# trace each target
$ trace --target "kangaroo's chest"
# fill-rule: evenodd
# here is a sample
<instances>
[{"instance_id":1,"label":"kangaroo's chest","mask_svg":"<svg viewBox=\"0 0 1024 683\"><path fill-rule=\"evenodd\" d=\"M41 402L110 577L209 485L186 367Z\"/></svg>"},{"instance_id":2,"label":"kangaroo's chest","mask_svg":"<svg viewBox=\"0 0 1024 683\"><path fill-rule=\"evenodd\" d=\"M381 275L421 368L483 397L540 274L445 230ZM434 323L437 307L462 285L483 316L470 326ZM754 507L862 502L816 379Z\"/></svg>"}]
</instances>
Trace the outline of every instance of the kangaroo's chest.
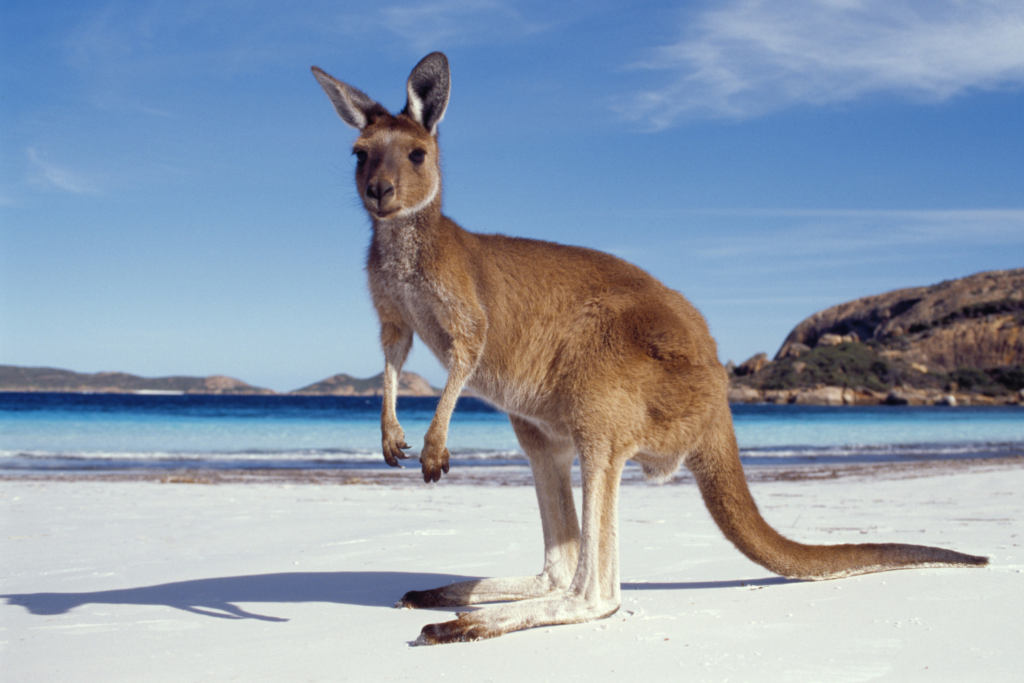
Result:
<instances>
[{"instance_id":1,"label":"kangaroo's chest","mask_svg":"<svg viewBox=\"0 0 1024 683\"><path fill-rule=\"evenodd\" d=\"M443 364L447 368L452 339L442 323L445 303L450 297L439 283L415 269L407 269L403 263L389 265L385 261L377 271L370 273L376 296L384 299L398 313L405 324L409 326Z\"/></svg>"}]
</instances>

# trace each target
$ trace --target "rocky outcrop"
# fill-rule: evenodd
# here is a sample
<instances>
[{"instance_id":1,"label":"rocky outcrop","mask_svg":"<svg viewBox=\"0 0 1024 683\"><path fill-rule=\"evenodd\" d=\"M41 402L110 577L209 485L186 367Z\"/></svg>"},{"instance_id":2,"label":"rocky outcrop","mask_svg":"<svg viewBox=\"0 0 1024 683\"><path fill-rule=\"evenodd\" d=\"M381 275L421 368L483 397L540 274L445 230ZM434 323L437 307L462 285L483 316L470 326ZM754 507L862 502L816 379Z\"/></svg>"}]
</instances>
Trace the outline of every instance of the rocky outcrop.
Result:
<instances>
[{"instance_id":1,"label":"rocky outcrop","mask_svg":"<svg viewBox=\"0 0 1024 683\"><path fill-rule=\"evenodd\" d=\"M299 395L371 396L379 396L383 394L383 373L365 379L361 379L342 373L289 393ZM434 396L439 395L440 391L430 386L424 378L414 373L408 372L402 372L399 377L398 396Z\"/></svg>"},{"instance_id":2,"label":"rocky outcrop","mask_svg":"<svg viewBox=\"0 0 1024 683\"><path fill-rule=\"evenodd\" d=\"M798 356L815 347L838 345L846 341L874 342L888 357L919 365L927 371L951 372L960 368L995 368L1024 364L1024 268L1011 270L986 272L929 286L902 289L841 304L815 314L800 323L788 336L776 355L775 360Z\"/></svg>"},{"instance_id":3,"label":"rocky outcrop","mask_svg":"<svg viewBox=\"0 0 1024 683\"><path fill-rule=\"evenodd\" d=\"M740 376L753 375L760 371L769 361L766 353L761 352L748 359L733 369L735 375Z\"/></svg>"},{"instance_id":4,"label":"rocky outcrop","mask_svg":"<svg viewBox=\"0 0 1024 683\"><path fill-rule=\"evenodd\" d=\"M224 376L197 377L179 376L155 378L147 378L121 372L79 373L62 369L25 367L2 365L0 369L0 391L19 392L79 392L102 393L171 393L194 394L275 394L272 390L252 386L240 380Z\"/></svg>"},{"instance_id":5,"label":"rocky outcrop","mask_svg":"<svg viewBox=\"0 0 1024 683\"><path fill-rule=\"evenodd\" d=\"M827 405L971 405L1024 403L1024 269L987 272L926 287L909 288L847 302L812 315L793 329L771 362L761 353L730 369L733 378L729 401Z\"/></svg>"}]
</instances>

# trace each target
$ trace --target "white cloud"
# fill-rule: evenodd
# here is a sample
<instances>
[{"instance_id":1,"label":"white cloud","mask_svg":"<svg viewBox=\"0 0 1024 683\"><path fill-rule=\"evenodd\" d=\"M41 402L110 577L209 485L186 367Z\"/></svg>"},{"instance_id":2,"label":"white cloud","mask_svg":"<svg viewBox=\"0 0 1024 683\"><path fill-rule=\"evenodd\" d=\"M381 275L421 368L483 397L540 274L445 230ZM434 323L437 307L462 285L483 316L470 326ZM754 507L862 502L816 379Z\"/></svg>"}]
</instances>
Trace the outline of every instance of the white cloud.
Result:
<instances>
[{"instance_id":1,"label":"white cloud","mask_svg":"<svg viewBox=\"0 0 1024 683\"><path fill-rule=\"evenodd\" d=\"M99 189L78 174L57 166L41 158L34 148L27 148L26 152L30 163L29 181L34 184L56 189L75 194L97 194Z\"/></svg>"},{"instance_id":2,"label":"white cloud","mask_svg":"<svg viewBox=\"0 0 1024 683\"><path fill-rule=\"evenodd\" d=\"M895 263L951 257L957 254L987 251L1000 263L1006 255L1024 254L1024 209L891 210L887 209L702 209L642 214L643 218L661 223L689 226L685 237L674 244L662 244L656 249L646 244L614 245L603 248L626 260L643 264L684 253L714 264L716 270L733 269L749 273L791 273L797 270L826 270L830 268L847 268L855 264L891 262Z\"/></svg>"},{"instance_id":3,"label":"white cloud","mask_svg":"<svg viewBox=\"0 0 1024 683\"><path fill-rule=\"evenodd\" d=\"M654 50L649 59L631 66L667 74L668 84L636 94L620 107L623 113L658 130L691 118L748 118L797 104L819 105L851 101L875 93L891 93L926 101L941 101L973 89L982 90L1024 86L1024 3L1016 0L787 0L736 0L721 8L708 10L688 21L680 41Z\"/></svg>"},{"instance_id":4,"label":"white cloud","mask_svg":"<svg viewBox=\"0 0 1024 683\"><path fill-rule=\"evenodd\" d=\"M376 30L385 30L397 36L417 51L431 50L454 45L473 44L502 40L507 37L533 34L550 28L549 24L528 20L523 13L509 4L495 0L438 0L430 3L408 4L379 8L371 13L362 12L357 16L346 17L340 25L350 31L364 31L368 23Z\"/></svg>"},{"instance_id":5,"label":"white cloud","mask_svg":"<svg viewBox=\"0 0 1024 683\"><path fill-rule=\"evenodd\" d=\"M934 260L936 256L951 257L957 254L987 250L993 255L1019 254L1024 246L1024 209L939 210L763 210L731 210L698 212L721 224L713 236L691 238L686 247L700 258L766 272L791 272L797 269L824 270L831 268L849 268L856 264L905 263L916 260ZM760 225L762 230L750 230L751 222Z\"/></svg>"}]
</instances>

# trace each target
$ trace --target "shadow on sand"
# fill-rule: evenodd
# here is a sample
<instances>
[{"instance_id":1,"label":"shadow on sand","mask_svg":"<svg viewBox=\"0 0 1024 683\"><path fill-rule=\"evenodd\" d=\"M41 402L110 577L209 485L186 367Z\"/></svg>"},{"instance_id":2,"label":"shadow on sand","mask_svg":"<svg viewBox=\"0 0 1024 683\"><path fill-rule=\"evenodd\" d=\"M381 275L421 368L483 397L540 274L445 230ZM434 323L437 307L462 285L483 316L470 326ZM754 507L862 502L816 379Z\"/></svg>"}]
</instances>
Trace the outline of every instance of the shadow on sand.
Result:
<instances>
[{"instance_id":1,"label":"shadow on sand","mask_svg":"<svg viewBox=\"0 0 1024 683\"><path fill-rule=\"evenodd\" d=\"M63 614L86 604L162 605L206 616L230 619L255 619L280 623L286 619L252 613L241 608L235 603L292 603L321 602L356 605L390 607L409 589L428 588L476 577L464 577L442 573L369 572L299 572L214 578L178 582L143 587L81 593L44 593L0 595L11 605L18 605L37 615Z\"/></svg>"},{"instance_id":2,"label":"shadow on sand","mask_svg":"<svg viewBox=\"0 0 1024 683\"><path fill-rule=\"evenodd\" d=\"M8 604L22 606L34 615L52 615L63 614L87 604L145 605L165 606L210 617L229 619L253 619L283 623L286 619L253 613L243 609L235 603L292 603L321 602L367 606L390 607L409 589L424 589L477 578L444 574L393 572L294 572L202 579L135 588L79 593L41 593L0 595ZM779 577L742 581L738 580L680 583L622 583L622 590L682 590L768 586L797 582Z\"/></svg>"}]
</instances>

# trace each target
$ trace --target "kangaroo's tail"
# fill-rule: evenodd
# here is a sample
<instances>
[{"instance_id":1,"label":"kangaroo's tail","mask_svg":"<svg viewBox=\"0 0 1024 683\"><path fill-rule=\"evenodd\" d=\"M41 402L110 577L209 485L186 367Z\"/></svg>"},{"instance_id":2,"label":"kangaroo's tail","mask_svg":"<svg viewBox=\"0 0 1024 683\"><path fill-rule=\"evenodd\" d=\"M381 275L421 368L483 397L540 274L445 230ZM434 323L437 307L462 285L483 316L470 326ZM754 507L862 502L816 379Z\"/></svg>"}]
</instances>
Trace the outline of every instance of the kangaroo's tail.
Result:
<instances>
[{"instance_id":1,"label":"kangaroo's tail","mask_svg":"<svg viewBox=\"0 0 1024 683\"><path fill-rule=\"evenodd\" d=\"M694 475L706 505L714 520L727 538L749 559L782 576L810 580L823 580L873 572L920 567L974 567L988 565L988 559L939 548L905 544L870 544L804 545L783 537L763 519L751 495L739 460L738 448L731 428L720 431L718 447L704 448L687 458L687 465Z\"/></svg>"}]
</instances>

